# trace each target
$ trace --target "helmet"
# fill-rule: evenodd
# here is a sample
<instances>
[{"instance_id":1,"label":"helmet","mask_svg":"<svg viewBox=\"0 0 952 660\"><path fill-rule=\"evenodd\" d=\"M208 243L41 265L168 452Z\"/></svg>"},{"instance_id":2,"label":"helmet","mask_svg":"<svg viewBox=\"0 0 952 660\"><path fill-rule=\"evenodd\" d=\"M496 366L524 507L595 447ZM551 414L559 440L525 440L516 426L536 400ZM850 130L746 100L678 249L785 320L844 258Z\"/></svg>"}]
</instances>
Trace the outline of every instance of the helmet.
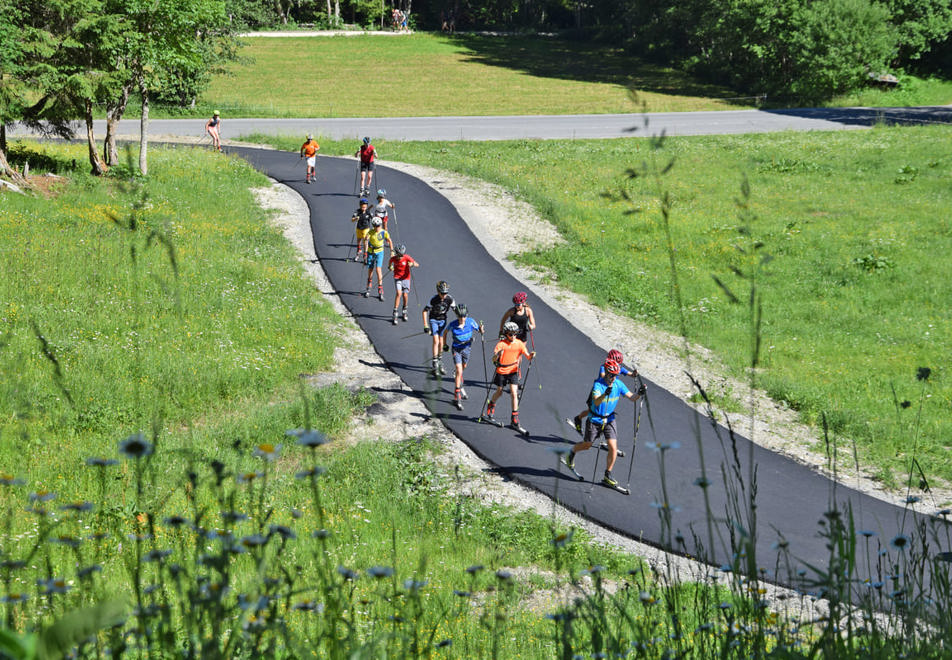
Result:
<instances>
[{"instance_id":1,"label":"helmet","mask_svg":"<svg viewBox=\"0 0 952 660\"><path fill-rule=\"evenodd\" d=\"M406 247L404 244L400 244L396 246L394 251L397 255L402 256L406 254Z\"/></svg>"},{"instance_id":2,"label":"helmet","mask_svg":"<svg viewBox=\"0 0 952 660\"><path fill-rule=\"evenodd\" d=\"M616 349L612 349L608 354L606 359L611 360L615 362L620 365L624 362L624 358L622 353Z\"/></svg>"},{"instance_id":3,"label":"helmet","mask_svg":"<svg viewBox=\"0 0 952 660\"><path fill-rule=\"evenodd\" d=\"M371 222L372 226L374 227L378 227L382 226L382 222L381 218L377 217L374 217Z\"/></svg>"},{"instance_id":4,"label":"helmet","mask_svg":"<svg viewBox=\"0 0 952 660\"><path fill-rule=\"evenodd\" d=\"M385 197L387 193L385 189L378 189L377 192L377 196L378 198L383 197Z\"/></svg>"},{"instance_id":5,"label":"helmet","mask_svg":"<svg viewBox=\"0 0 952 660\"><path fill-rule=\"evenodd\" d=\"M370 141L370 137L364 137L363 139L363 143L365 144L369 144L371 140Z\"/></svg>"},{"instance_id":6,"label":"helmet","mask_svg":"<svg viewBox=\"0 0 952 660\"><path fill-rule=\"evenodd\" d=\"M219 110L215 110L213 113L213 116L218 116L220 115L220 111Z\"/></svg>"},{"instance_id":7,"label":"helmet","mask_svg":"<svg viewBox=\"0 0 952 660\"><path fill-rule=\"evenodd\" d=\"M522 305L526 303L527 299L527 293L521 291L513 294L512 300L515 305Z\"/></svg>"},{"instance_id":8,"label":"helmet","mask_svg":"<svg viewBox=\"0 0 952 660\"><path fill-rule=\"evenodd\" d=\"M359 200L360 205L361 204L369 204L369 200L367 198L363 197Z\"/></svg>"},{"instance_id":9,"label":"helmet","mask_svg":"<svg viewBox=\"0 0 952 660\"><path fill-rule=\"evenodd\" d=\"M604 369L606 374L610 374L616 376L620 373L620 369L619 364L615 361L611 359L607 359L604 364Z\"/></svg>"},{"instance_id":10,"label":"helmet","mask_svg":"<svg viewBox=\"0 0 952 660\"><path fill-rule=\"evenodd\" d=\"M308 133L306 136L306 138L308 141L312 139L312 134Z\"/></svg>"},{"instance_id":11,"label":"helmet","mask_svg":"<svg viewBox=\"0 0 952 660\"><path fill-rule=\"evenodd\" d=\"M436 288L437 292L443 294L448 293L449 289L449 284L445 281L442 280L437 283Z\"/></svg>"},{"instance_id":12,"label":"helmet","mask_svg":"<svg viewBox=\"0 0 952 660\"><path fill-rule=\"evenodd\" d=\"M507 321L503 326L503 333L507 335L513 335L517 334L519 329L517 324L511 321Z\"/></svg>"},{"instance_id":13,"label":"helmet","mask_svg":"<svg viewBox=\"0 0 952 660\"><path fill-rule=\"evenodd\" d=\"M459 302L454 308L455 313L460 317L465 317L468 313L468 309L466 305Z\"/></svg>"}]
</instances>

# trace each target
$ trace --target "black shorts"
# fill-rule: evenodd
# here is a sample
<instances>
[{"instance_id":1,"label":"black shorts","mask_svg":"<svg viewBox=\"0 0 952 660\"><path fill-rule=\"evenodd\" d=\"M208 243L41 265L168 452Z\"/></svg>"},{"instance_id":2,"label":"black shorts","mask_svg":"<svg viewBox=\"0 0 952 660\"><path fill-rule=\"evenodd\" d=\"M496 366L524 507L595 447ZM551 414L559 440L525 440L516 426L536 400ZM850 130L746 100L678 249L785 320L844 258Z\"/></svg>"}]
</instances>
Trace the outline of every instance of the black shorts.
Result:
<instances>
[{"instance_id":1,"label":"black shorts","mask_svg":"<svg viewBox=\"0 0 952 660\"><path fill-rule=\"evenodd\" d=\"M366 163L362 161L360 163L360 172L367 171L375 171L375 162Z\"/></svg>"},{"instance_id":2,"label":"black shorts","mask_svg":"<svg viewBox=\"0 0 952 660\"><path fill-rule=\"evenodd\" d=\"M518 385L519 379L519 374L517 370L508 374L503 374L496 372L493 379L492 384L498 387L505 387L512 384Z\"/></svg>"},{"instance_id":3,"label":"black shorts","mask_svg":"<svg viewBox=\"0 0 952 660\"><path fill-rule=\"evenodd\" d=\"M617 431L615 425L614 419L603 424L596 424L591 421L591 415L586 420L585 430L583 438L583 442L592 443L602 434L606 440L614 438L617 438Z\"/></svg>"}]
</instances>

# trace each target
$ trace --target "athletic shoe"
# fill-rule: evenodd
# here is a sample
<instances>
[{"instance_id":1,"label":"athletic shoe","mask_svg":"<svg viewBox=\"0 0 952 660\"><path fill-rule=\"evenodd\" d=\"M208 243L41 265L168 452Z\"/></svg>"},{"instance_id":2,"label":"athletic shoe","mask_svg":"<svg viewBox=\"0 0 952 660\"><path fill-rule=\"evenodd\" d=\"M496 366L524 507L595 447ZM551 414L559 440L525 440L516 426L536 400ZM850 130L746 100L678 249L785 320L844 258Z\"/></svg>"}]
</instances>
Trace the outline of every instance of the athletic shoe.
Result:
<instances>
[{"instance_id":1,"label":"athletic shoe","mask_svg":"<svg viewBox=\"0 0 952 660\"><path fill-rule=\"evenodd\" d=\"M378 294L377 294L380 301L384 301L384 292L382 288L383 287L379 288L378 289Z\"/></svg>"},{"instance_id":2,"label":"athletic shoe","mask_svg":"<svg viewBox=\"0 0 952 660\"><path fill-rule=\"evenodd\" d=\"M370 288L368 287L363 294L363 295L365 298L369 298L370 294Z\"/></svg>"},{"instance_id":3,"label":"athletic shoe","mask_svg":"<svg viewBox=\"0 0 952 660\"><path fill-rule=\"evenodd\" d=\"M567 455L560 457L560 461L568 467L574 470L575 453L570 451Z\"/></svg>"},{"instance_id":4,"label":"athletic shoe","mask_svg":"<svg viewBox=\"0 0 952 660\"><path fill-rule=\"evenodd\" d=\"M457 409L461 411L463 410L463 406L462 402L459 398L455 398L454 400L454 404Z\"/></svg>"},{"instance_id":5,"label":"athletic shoe","mask_svg":"<svg viewBox=\"0 0 952 660\"><path fill-rule=\"evenodd\" d=\"M439 362L437 365L438 370L440 375L446 374L445 373L444 368L442 362Z\"/></svg>"},{"instance_id":6,"label":"athletic shoe","mask_svg":"<svg viewBox=\"0 0 952 660\"><path fill-rule=\"evenodd\" d=\"M397 325L398 323L398 316L396 312L393 313L392 323L393 325Z\"/></svg>"},{"instance_id":7,"label":"athletic shoe","mask_svg":"<svg viewBox=\"0 0 952 660\"><path fill-rule=\"evenodd\" d=\"M407 320L408 322L408 313L406 309L407 308L403 308L402 313L402 320L406 322Z\"/></svg>"},{"instance_id":8,"label":"athletic shoe","mask_svg":"<svg viewBox=\"0 0 952 660\"><path fill-rule=\"evenodd\" d=\"M469 398L464 388L460 388L460 397L465 400Z\"/></svg>"},{"instance_id":9,"label":"athletic shoe","mask_svg":"<svg viewBox=\"0 0 952 660\"><path fill-rule=\"evenodd\" d=\"M581 421L579 417L574 417L573 420L573 424L576 431L581 435L583 434L582 424Z\"/></svg>"},{"instance_id":10,"label":"athletic shoe","mask_svg":"<svg viewBox=\"0 0 952 660\"><path fill-rule=\"evenodd\" d=\"M617 482L607 473L603 476L602 483L605 485L613 488L618 486Z\"/></svg>"}]
</instances>

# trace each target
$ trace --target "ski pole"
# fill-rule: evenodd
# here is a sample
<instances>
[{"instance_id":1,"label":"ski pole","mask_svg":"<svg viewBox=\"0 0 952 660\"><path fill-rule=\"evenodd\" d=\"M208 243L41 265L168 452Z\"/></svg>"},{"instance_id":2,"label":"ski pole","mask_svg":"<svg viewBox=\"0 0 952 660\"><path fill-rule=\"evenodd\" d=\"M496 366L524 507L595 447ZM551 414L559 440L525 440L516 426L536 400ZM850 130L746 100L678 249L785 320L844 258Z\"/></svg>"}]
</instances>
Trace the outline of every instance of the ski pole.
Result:
<instances>
[{"instance_id":1,"label":"ski pole","mask_svg":"<svg viewBox=\"0 0 952 660\"><path fill-rule=\"evenodd\" d=\"M354 194L357 195L358 193L358 188L360 173L360 162L359 157L355 171Z\"/></svg>"},{"instance_id":2,"label":"ski pole","mask_svg":"<svg viewBox=\"0 0 952 660\"><path fill-rule=\"evenodd\" d=\"M355 224L350 247L347 256L348 263L351 259L351 253L355 246L356 242L356 224Z\"/></svg>"},{"instance_id":3,"label":"ski pole","mask_svg":"<svg viewBox=\"0 0 952 660\"><path fill-rule=\"evenodd\" d=\"M479 417L481 418L484 410L485 410L491 395L491 385L488 379L488 369L486 357L486 349L484 332L481 332L482 355L484 370L484 378L486 389L486 396L481 408ZM480 326L482 327L482 321L480 321Z\"/></svg>"},{"instance_id":4,"label":"ski pole","mask_svg":"<svg viewBox=\"0 0 952 660\"><path fill-rule=\"evenodd\" d=\"M417 290L415 285L413 281L412 270L411 271L411 279L410 286L414 293L416 305L419 310L420 306Z\"/></svg>"},{"instance_id":5,"label":"ski pole","mask_svg":"<svg viewBox=\"0 0 952 660\"><path fill-rule=\"evenodd\" d=\"M593 469L592 486L593 488L594 486L597 473L598 462L601 451L599 447L596 447L596 458ZM593 441L592 447L595 447L594 443L602 432L601 430L595 434L597 435Z\"/></svg>"},{"instance_id":6,"label":"ski pole","mask_svg":"<svg viewBox=\"0 0 952 660\"><path fill-rule=\"evenodd\" d=\"M398 244L400 242L399 235L399 231L397 221L397 217L395 207L392 208L395 233L398 240Z\"/></svg>"},{"instance_id":7,"label":"ski pole","mask_svg":"<svg viewBox=\"0 0 952 660\"><path fill-rule=\"evenodd\" d=\"M421 335L426 334L428 334L427 331L419 331L403 337L400 338L403 339L407 339Z\"/></svg>"},{"instance_id":8,"label":"ski pole","mask_svg":"<svg viewBox=\"0 0 952 660\"><path fill-rule=\"evenodd\" d=\"M639 429L642 410L645 398L643 395L639 401L638 408L635 413L634 422L633 443L628 474L626 487L630 490L630 482L636 448L638 431ZM641 380L639 376L639 384L641 384Z\"/></svg>"},{"instance_id":9,"label":"ski pole","mask_svg":"<svg viewBox=\"0 0 952 660\"><path fill-rule=\"evenodd\" d=\"M527 383L529 374L532 366L535 360L533 359L528 361L528 365L526 371L522 384L519 389L517 401L521 403L522 396L525 390L525 384Z\"/></svg>"},{"instance_id":10,"label":"ski pole","mask_svg":"<svg viewBox=\"0 0 952 660\"><path fill-rule=\"evenodd\" d=\"M529 332L531 351L535 352L533 331L530 328ZM538 386L541 392L543 388L541 374L540 370L537 375L538 376L539 384ZM527 373L528 376L528 370Z\"/></svg>"}]
</instances>

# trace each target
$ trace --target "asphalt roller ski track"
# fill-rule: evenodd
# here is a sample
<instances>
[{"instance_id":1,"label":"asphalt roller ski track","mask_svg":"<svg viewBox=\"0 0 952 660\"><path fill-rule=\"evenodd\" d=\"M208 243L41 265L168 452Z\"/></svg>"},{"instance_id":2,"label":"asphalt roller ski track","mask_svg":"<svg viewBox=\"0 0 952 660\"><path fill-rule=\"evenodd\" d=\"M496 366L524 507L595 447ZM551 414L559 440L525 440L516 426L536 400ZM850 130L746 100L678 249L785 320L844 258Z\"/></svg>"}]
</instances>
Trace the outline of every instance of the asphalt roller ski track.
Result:
<instances>
[{"instance_id":1,"label":"asphalt roller ski track","mask_svg":"<svg viewBox=\"0 0 952 660\"><path fill-rule=\"evenodd\" d=\"M750 520L735 517L735 525L724 524L732 509L728 489L756 474L756 562L771 582L802 587L829 563L830 551L822 532L834 502L841 512L851 509L857 530L869 530L874 564L877 550L928 518L838 484L789 459L763 449L699 416L692 408L648 380L648 401L639 430L628 496L598 484L607 454L593 450L579 453L575 467L586 479L580 483L558 463L556 449L568 449L578 436L562 419L581 410L605 351L542 300L530 300L539 326L533 337L538 356L530 374L520 410L521 423L530 431L529 437L476 421L486 392L480 343L476 342L466 375L469 398L462 412L454 408L451 358L444 354L447 373L439 382L427 376L430 338L422 333L421 306L433 295L436 281L447 280L454 299L467 305L473 318L486 322L486 351L491 351L499 321L514 292L526 288L493 259L454 208L444 197L420 180L380 165L375 183L386 187L398 210L389 227L395 243L404 243L421 266L413 271L419 306L410 294L410 322L392 326L393 280L385 274L385 301L363 297L366 268L347 259L352 254L355 160L319 158L318 181L305 186L302 166L296 155L278 151L230 148L262 172L302 194L309 208L315 251L333 287L383 359L449 429L477 453L512 479L539 491L608 528L655 546L673 548L688 556L705 557L715 568L736 562L728 540L750 528ZM621 450L632 452L635 405L621 400L617 422ZM615 464L614 475L621 485L627 485L630 453ZM502 397L497 408L497 419L509 421L509 396ZM661 526L661 506L670 517L670 529ZM699 482L708 481L706 505ZM859 579L867 577L867 566L858 566ZM874 573L868 575L874 584L883 578ZM626 356L633 365L639 356Z\"/></svg>"}]
</instances>

